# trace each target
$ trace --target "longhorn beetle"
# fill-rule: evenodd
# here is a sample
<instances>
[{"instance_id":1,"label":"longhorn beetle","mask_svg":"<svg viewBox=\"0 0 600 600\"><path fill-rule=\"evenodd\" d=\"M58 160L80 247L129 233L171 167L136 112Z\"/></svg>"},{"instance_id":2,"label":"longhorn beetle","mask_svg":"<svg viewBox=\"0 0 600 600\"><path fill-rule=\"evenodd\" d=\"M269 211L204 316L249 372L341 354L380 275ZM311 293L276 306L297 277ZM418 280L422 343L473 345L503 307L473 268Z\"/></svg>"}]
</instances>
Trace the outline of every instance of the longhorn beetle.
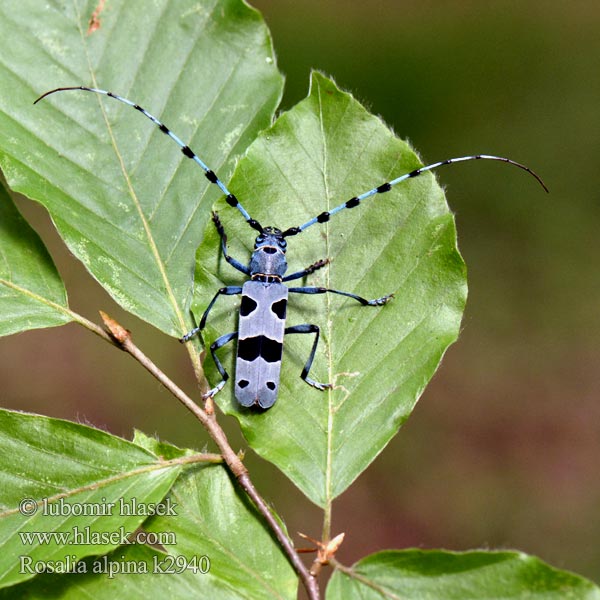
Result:
<instances>
[{"instance_id":1,"label":"longhorn beetle","mask_svg":"<svg viewBox=\"0 0 600 600\"><path fill-rule=\"evenodd\" d=\"M197 327L183 336L180 341L185 343L198 334L203 343L201 332L205 326L209 312L220 296L241 295L238 331L223 335L210 345L211 353L222 380L204 395L204 399L212 397L223 388L229 376L216 354L217 350L234 339L238 339L236 365L235 397L243 407L258 406L263 409L270 408L277 400L284 334L314 334L312 349L300 376L306 383L319 390L330 388L331 384L318 383L308 376L319 340L319 327L314 324L303 324L285 327L288 293L309 294L332 293L352 298L364 306L382 306L392 298L393 293L370 301L353 293L322 287L287 287L284 283L305 277L328 264L328 259L320 260L301 270L286 276L287 264L286 259L287 237L295 236L314 224L328 222L332 216L344 209L354 208L369 197L387 192L395 185L441 166L459 162L482 159L500 161L516 166L528 172L548 191L540 177L526 166L507 158L483 154L452 158L421 167L351 198L329 211L323 212L299 226L289 228L283 231L275 227L264 227L247 212L237 198L202 160L164 124L136 103L106 90L80 86L57 88L42 95L33 104L55 92L81 90L107 96L134 108L150 120L179 146L182 153L200 166L209 182L218 186L230 206L236 208L251 227L258 232L249 265L243 264L227 253L227 236L216 212L211 215L220 238L223 257L233 267L250 278L241 286L228 286L220 288L206 308Z\"/></svg>"}]
</instances>

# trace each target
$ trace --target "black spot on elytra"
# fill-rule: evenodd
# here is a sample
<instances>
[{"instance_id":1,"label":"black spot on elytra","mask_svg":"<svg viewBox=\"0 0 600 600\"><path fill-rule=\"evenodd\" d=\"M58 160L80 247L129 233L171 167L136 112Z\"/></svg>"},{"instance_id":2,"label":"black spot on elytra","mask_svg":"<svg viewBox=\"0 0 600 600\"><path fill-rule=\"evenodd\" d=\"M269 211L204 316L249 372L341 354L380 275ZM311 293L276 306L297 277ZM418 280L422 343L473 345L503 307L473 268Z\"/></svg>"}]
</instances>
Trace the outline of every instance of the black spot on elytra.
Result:
<instances>
[{"instance_id":1,"label":"black spot on elytra","mask_svg":"<svg viewBox=\"0 0 600 600\"><path fill-rule=\"evenodd\" d=\"M244 295L243 294L240 309L240 316L245 317L249 315L256 310L258 306L257 302L248 296Z\"/></svg>"},{"instance_id":2,"label":"black spot on elytra","mask_svg":"<svg viewBox=\"0 0 600 600\"><path fill-rule=\"evenodd\" d=\"M238 346L238 357L249 362L256 360L260 355L266 362L271 363L277 362L281 360L282 352L282 344L265 336L260 335L252 337L239 339Z\"/></svg>"},{"instance_id":3,"label":"black spot on elytra","mask_svg":"<svg viewBox=\"0 0 600 600\"><path fill-rule=\"evenodd\" d=\"M271 304L271 310L279 319L284 320L286 316L286 312L287 300L285 299L281 299Z\"/></svg>"}]
</instances>

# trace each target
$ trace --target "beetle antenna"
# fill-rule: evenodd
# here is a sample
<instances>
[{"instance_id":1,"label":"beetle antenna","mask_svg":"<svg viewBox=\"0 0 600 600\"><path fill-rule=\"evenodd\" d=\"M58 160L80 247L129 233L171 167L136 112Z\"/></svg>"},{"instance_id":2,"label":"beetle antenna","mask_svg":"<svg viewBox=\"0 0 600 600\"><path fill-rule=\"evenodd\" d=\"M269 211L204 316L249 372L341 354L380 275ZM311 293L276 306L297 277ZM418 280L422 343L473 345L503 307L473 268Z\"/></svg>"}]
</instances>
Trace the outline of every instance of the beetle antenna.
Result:
<instances>
[{"instance_id":1,"label":"beetle antenna","mask_svg":"<svg viewBox=\"0 0 600 600\"><path fill-rule=\"evenodd\" d=\"M293 227L288 229L283 232L283 237L297 235L309 227L317 223L324 223L330 220L331 216L345 209L353 208L357 206L364 200L372 196L390 191L392 187L408 179L420 176L422 173L433 170L445 165L461 162L484 159L504 162L524 170L536 179L546 192L549 191L541 177L528 167L522 164L508 158L491 155L481 154L475 155L453 158L423 166L372 189L341 204L329 211L325 211L314 217L305 223L297 227Z\"/></svg>"}]
</instances>

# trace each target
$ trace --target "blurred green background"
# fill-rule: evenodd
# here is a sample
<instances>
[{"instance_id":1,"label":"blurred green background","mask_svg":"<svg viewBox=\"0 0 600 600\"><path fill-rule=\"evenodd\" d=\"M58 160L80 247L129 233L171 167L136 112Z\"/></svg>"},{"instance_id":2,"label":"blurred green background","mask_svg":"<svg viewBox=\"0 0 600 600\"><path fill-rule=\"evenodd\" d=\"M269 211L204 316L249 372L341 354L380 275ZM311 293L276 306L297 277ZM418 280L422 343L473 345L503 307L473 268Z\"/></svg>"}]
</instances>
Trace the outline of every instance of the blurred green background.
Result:
<instances>
[{"instance_id":1,"label":"blurred green background","mask_svg":"<svg viewBox=\"0 0 600 600\"><path fill-rule=\"evenodd\" d=\"M517 548L600 582L600 350L600 279L598 274L600 197L600 4L596 2L520 1L491 2L254 0L271 29L280 67L287 77L284 109L306 96L310 68L317 68L332 76L413 145L427 162L479 152L505 155L529 165L543 176L552 193L548 196L523 172L495 163L470 163L437 171L458 221L459 244L469 270L470 296L459 342L452 346L409 421L367 472L333 506L333 532L346 531L346 540L338 556L346 564L379 549L413 546L450 548ZM204 447L207 437L195 421L129 358L75 326L31 332L0 340L1 405L90 423L130 438L133 426L182 446ZM67 284L73 309L95 320L101 307L134 331L136 341L169 374L193 391L193 378L181 346L121 311L66 251L41 208L23 200L18 205L45 239ZM282 475L247 451L247 460L257 485L293 531L319 536L321 515ZM246 447L233 421L225 418L234 448Z\"/></svg>"}]
</instances>

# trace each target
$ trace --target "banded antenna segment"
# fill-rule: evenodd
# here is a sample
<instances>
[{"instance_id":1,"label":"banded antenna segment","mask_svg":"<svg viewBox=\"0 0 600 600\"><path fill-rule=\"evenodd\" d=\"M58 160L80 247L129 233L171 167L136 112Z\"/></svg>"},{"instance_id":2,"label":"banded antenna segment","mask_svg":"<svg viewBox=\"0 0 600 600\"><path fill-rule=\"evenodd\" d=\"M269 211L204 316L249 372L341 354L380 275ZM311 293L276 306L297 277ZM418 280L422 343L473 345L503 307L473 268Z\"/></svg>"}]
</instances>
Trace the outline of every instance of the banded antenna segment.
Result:
<instances>
[{"instance_id":1,"label":"banded antenna segment","mask_svg":"<svg viewBox=\"0 0 600 600\"><path fill-rule=\"evenodd\" d=\"M372 196L390 191L392 187L408 179L416 177L425 172L433 170L445 165L474 160L491 160L504 162L524 170L536 179L546 192L549 191L540 176L528 167L509 158L484 154L479 154L448 159L418 168L408 173L402 175L388 182L386 182L360 195L352 198L329 211L325 211L314 217L305 223L297 227L290 228L283 232L283 236L286 237L299 234L307 228L317 223L325 223L334 215L344 209L356 207L364 200Z\"/></svg>"},{"instance_id":2,"label":"banded antenna segment","mask_svg":"<svg viewBox=\"0 0 600 600\"><path fill-rule=\"evenodd\" d=\"M73 87L63 87L50 90L39 97L34 101L34 105L48 96L58 92L78 90L104 95L112 98L133 108L142 114L156 125L160 130L174 141L180 148L182 153L200 166L209 182L216 185L225 194L227 203L231 206L237 208L249 225L262 233L262 227L257 221L251 218L234 194L232 194L211 168L186 144L164 124L141 106L123 97L106 90L81 86L75 86Z\"/></svg>"}]
</instances>

